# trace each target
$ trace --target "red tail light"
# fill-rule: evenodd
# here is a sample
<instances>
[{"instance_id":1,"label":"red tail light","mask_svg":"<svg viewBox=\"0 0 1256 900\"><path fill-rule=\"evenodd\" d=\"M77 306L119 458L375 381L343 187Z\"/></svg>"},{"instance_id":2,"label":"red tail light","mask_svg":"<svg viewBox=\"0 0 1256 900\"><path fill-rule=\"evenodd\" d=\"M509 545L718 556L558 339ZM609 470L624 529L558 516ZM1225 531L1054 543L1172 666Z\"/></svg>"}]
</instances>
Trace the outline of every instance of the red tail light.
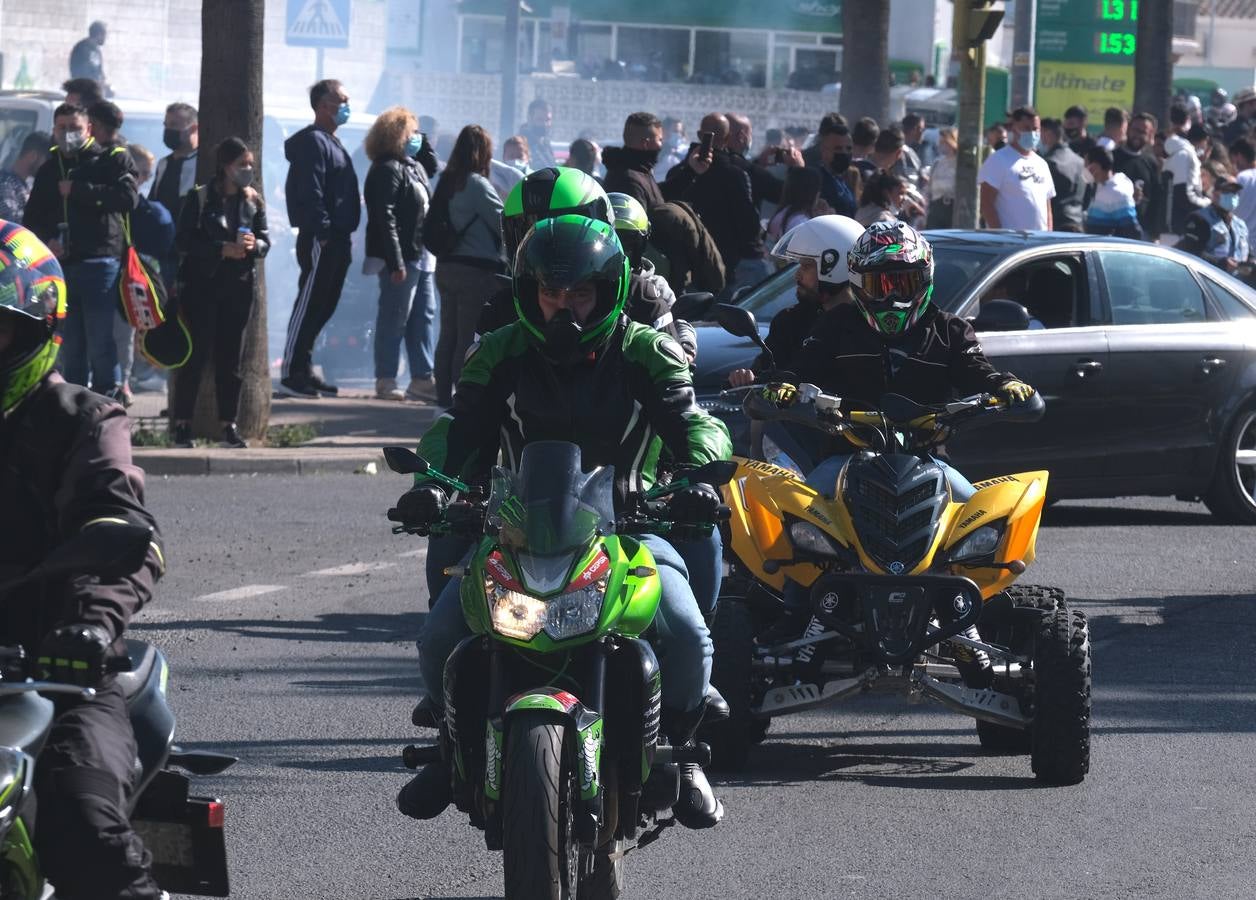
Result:
<instances>
[{"instance_id":1,"label":"red tail light","mask_svg":"<svg viewBox=\"0 0 1256 900\"><path fill-rule=\"evenodd\" d=\"M215 801L209 803L206 808L207 825L212 828L222 829L225 825L225 808L223 803Z\"/></svg>"}]
</instances>

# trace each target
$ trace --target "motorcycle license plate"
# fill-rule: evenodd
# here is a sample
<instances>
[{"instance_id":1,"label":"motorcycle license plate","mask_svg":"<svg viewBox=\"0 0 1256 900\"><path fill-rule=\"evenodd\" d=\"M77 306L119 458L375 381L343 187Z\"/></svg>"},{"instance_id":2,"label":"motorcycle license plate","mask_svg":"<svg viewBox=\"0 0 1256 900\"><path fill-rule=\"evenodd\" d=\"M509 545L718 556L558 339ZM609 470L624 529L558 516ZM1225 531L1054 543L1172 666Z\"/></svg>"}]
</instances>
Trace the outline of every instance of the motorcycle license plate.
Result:
<instances>
[{"instance_id":1,"label":"motorcycle license plate","mask_svg":"<svg viewBox=\"0 0 1256 900\"><path fill-rule=\"evenodd\" d=\"M133 819L133 827L151 854L153 875L162 888L172 893L219 897L229 896L228 875L224 830L220 823L215 825L209 823L208 808L218 801L202 797L189 797L180 813L155 816L140 816Z\"/></svg>"}]
</instances>

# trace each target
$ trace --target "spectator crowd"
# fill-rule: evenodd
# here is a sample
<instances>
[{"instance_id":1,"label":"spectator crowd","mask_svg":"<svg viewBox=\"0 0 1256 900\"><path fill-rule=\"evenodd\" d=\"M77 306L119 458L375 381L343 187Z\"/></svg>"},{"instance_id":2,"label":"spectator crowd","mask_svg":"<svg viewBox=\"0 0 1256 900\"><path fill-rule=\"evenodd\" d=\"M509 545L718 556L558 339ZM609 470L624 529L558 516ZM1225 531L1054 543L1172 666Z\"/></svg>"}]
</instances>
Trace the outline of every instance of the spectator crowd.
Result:
<instances>
[{"instance_id":1,"label":"spectator crowd","mask_svg":"<svg viewBox=\"0 0 1256 900\"><path fill-rule=\"evenodd\" d=\"M434 122L398 105L377 115L363 145L368 165L363 181L337 132L350 118L350 96L342 83L328 78L309 89L312 122L285 141L287 218L297 232L298 283L269 288L294 294L277 395L314 398L338 393L314 363L316 340L337 308L353 256L352 236L366 220L361 271L379 282L373 354L376 397L450 405L463 359L482 325L481 310L510 273L509 206L525 177L544 170L574 169L640 205L640 268L665 283L664 297L705 291L724 301L775 272L771 249L790 230L819 215L840 214L862 225L901 219L921 229L953 225L958 143L954 127L929 128L916 113L886 124L829 113L812 130L770 128L759 144L752 120L738 112L712 112L701 118L692 141L683 121L642 110L626 117L620 146L602 147L586 133L563 149L552 137L554 110L545 98L534 98L519 129L499 144L478 124L441 136ZM187 446L201 372L211 361L223 444L245 446L236 427L243 337L253 313L255 269L271 246L265 202L254 184L254 151L236 136L212 135L213 174L207 184L196 185L200 136L197 109L175 102L165 112L162 158L124 139L124 112L106 97L100 53L105 27L98 22L77 52L75 73L54 115L52 134L29 134L0 180L0 219L23 222L53 250L64 268L70 300L61 365L66 378L129 403L136 347L145 345L117 304L121 261L132 246L162 284L170 314L181 322L189 338L179 360L154 360L185 371L170 407L174 443ZM1108 108L1092 133L1087 109L1074 105L1058 120L1021 106L986 130L978 178L981 227L1119 236L1177 247L1250 280L1250 231L1256 224L1256 88L1240 91L1224 115L1185 100L1173 104L1166 123L1149 113ZM410 380L399 386L403 360Z\"/></svg>"}]
</instances>

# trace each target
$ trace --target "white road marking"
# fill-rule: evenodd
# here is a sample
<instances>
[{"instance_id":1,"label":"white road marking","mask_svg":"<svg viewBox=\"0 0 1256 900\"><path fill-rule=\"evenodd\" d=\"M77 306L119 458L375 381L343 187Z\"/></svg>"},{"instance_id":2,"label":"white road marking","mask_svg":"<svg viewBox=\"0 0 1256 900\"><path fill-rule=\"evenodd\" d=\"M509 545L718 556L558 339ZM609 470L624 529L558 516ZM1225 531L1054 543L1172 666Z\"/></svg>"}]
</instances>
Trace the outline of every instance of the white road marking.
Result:
<instances>
[{"instance_id":1,"label":"white road marking","mask_svg":"<svg viewBox=\"0 0 1256 900\"><path fill-rule=\"evenodd\" d=\"M375 562L358 562L309 572L303 577L338 577L359 575L395 567L399 564L393 562L377 561Z\"/></svg>"},{"instance_id":2,"label":"white road marking","mask_svg":"<svg viewBox=\"0 0 1256 900\"><path fill-rule=\"evenodd\" d=\"M425 557L427 553L427 548L420 548L420 549L408 551L397 554L398 558L416 558Z\"/></svg>"},{"instance_id":3,"label":"white road marking","mask_svg":"<svg viewBox=\"0 0 1256 900\"><path fill-rule=\"evenodd\" d=\"M196 601L232 601L246 599L287 589L285 585L271 585L257 584L244 586L212 593L193 598Z\"/></svg>"}]
</instances>

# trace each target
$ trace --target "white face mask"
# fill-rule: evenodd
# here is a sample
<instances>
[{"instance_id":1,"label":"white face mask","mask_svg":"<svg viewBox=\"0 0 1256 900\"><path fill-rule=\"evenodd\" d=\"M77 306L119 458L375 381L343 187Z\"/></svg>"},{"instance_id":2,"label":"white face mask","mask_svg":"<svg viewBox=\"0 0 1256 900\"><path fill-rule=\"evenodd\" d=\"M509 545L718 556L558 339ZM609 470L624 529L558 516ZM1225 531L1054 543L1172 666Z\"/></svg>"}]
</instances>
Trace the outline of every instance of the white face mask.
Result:
<instances>
[{"instance_id":1,"label":"white face mask","mask_svg":"<svg viewBox=\"0 0 1256 900\"><path fill-rule=\"evenodd\" d=\"M1089 169L1084 169L1082 174L1083 182L1088 185L1091 185L1095 183L1095 180L1093 175Z\"/></svg>"}]
</instances>

